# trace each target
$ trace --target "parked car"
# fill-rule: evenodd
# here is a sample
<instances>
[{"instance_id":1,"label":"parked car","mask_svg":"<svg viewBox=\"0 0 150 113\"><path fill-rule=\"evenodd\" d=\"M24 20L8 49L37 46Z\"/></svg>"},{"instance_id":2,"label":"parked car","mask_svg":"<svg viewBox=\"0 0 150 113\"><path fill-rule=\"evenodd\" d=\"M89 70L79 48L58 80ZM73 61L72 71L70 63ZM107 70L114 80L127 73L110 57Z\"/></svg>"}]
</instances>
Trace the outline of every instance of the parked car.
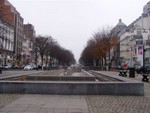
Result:
<instances>
[{"instance_id":1,"label":"parked car","mask_svg":"<svg viewBox=\"0 0 150 113\"><path fill-rule=\"evenodd\" d=\"M18 68L20 69L24 69L25 65L22 65Z\"/></svg>"},{"instance_id":2,"label":"parked car","mask_svg":"<svg viewBox=\"0 0 150 113\"><path fill-rule=\"evenodd\" d=\"M32 69L35 70L39 67L37 67L36 64L32 63L28 64L30 65L34 68Z\"/></svg>"},{"instance_id":3,"label":"parked car","mask_svg":"<svg viewBox=\"0 0 150 113\"><path fill-rule=\"evenodd\" d=\"M0 66L0 70L3 70L3 66L1 64Z\"/></svg>"},{"instance_id":4,"label":"parked car","mask_svg":"<svg viewBox=\"0 0 150 113\"><path fill-rule=\"evenodd\" d=\"M13 67L11 65L7 65L3 67L5 68L3 69L7 69L5 70L10 69Z\"/></svg>"},{"instance_id":5,"label":"parked car","mask_svg":"<svg viewBox=\"0 0 150 113\"><path fill-rule=\"evenodd\" d=\"M24 68L24 70L33 70L33 67L30 65L26 65Z\"/></svg>"},{"instance_id":6,"label":"parked car","mask_svg":"<svg viewBox=\"0 0 150 113\"><path fill-rule=\"evenodd\" d=\"M37 66L34 64L32 65L33 69L37 69Z\"/></svg>"},{"instance_id":7,"label":"parked car","mask_svg":"<svg viewBox=\"0 0 150 113\"><path fill-rule=\"evenodd\" d=\"M17 65L12 66L13 69L19 69L19 66Z\"/></svg>"}]
</instances>

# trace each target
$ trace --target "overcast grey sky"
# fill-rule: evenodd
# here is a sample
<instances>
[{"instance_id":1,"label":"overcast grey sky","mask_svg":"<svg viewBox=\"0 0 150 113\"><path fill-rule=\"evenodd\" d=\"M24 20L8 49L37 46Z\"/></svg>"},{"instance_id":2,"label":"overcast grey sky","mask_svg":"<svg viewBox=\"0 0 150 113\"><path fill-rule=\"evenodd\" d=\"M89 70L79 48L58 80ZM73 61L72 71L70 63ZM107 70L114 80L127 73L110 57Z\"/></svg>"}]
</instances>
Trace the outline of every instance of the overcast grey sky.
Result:
<instances>
[{"instance_id":1,"label":"overcast grey sky","mask_svg":"<svg viewBox=\"0 0 150 113\"><path fill-rule=\"evenodd\" d=\"M86 45L86 42L91 38L93 33L97 32L98 28L108 25L109 26L115 26L118 22L119 18L121 18L123 22L127 25L128 25L136 19L142 14L143 8L143 6L150 0L7 0L14 5L24 19L24 23L30 23L34 25L36 32L37 35L50 35L63 47L72 51L75 56L76 59L78 60L83 49Z\"/></svg>"}]
</instances>

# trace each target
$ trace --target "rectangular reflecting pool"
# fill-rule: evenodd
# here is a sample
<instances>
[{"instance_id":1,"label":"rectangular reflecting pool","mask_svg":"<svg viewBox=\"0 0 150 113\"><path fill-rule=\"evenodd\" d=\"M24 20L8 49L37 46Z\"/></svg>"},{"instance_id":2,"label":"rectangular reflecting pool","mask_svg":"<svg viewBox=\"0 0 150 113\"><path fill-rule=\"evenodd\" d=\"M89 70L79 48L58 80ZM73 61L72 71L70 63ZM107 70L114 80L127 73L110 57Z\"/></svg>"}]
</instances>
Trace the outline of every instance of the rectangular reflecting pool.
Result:
<instances>
[{"instance_id":1,"label":"rectangular reflecting pool","mask_svg":"<svg viewBox=\"0 0 150 113\"><path fill-rule=\"evenodd\" d=\"M89 76L80 76L74 77L68 76L45 76L41 74L42 75L35 76L37 75L32 75L16 77L15 78L13 77L1 80L0 81L0 93L12 93L31 94L46 94L65 95L132 95L143 96L144 94L144 83L132 80L126 78L116 77L113 76L114 79L116 79L116 81L104 81L106 82L101 81L97 81L97 77L94 76L90 74L87 73L89 72L83 72L85 73ZM107 76L105 79L109 77L106 75L100 75L103 76ZM99 76L97 72L95 75Z\"/></svg>"}]
</instances>

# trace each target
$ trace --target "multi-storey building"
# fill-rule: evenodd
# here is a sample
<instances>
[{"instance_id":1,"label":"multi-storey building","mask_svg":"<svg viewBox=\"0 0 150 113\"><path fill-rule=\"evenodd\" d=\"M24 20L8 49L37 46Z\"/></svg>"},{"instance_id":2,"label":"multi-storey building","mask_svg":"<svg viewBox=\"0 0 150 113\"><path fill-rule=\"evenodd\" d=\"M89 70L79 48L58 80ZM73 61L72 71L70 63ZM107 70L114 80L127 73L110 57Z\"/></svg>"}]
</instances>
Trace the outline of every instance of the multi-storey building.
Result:
<instances>
[{"instance_id":1,"label":"multi-storey building","mask_svg":"<svg viewBox=\"0 0 150 113\"><path fill-rule=\"evenodd\" d=\"M143 10L143 14L138 18L122 31L121 31L119 35L120 37L120 55L123 59L122 62L125 63L125 62L129 64L134 64L131 62L136 61L137 64L144 65L150 65L150 2L149 2L144 6ZM130 62L132 63L129 63Z\"/></svg>"},{"instance_id":2,"label":"multi-storey building","mask_svg":"<svg viewBox=\"0 0 150 113\"><path fill-rule=\"evenodd\" d=\"M10 4L7 0L1 0L0 3L0 65L9 65L13 64L14 48L14 43L15 27L15 14L13 13L15 10L16 9L12 6Z\"/></svg>"},{"instance_id":3,"label":"multi-storey building","mask_svg":"<svg viewBox=\"0 0 150 113\"><path fill-rule=\"evenodd\" d=\"M135 60L138 64L143 65L143 36L142 38L143 33L139 31L141 31L141 30L140 26L136 25L137 26L132 27L132 29L127 28L123 30L120 34L120 56L122 59L122 63L126 63L129 64L129 62L133 62ZM140 51L141 53L138 52Z\"/></svg>"},{"instance_id":4,"label":"multi-storey building","mask_svg":"<svg viewBox=\"0 0 150 113\"><path fill-rule=\"evenodd\" d=\"M34 48L35 34L35 30L33 25L31 24L24 24L24 34L25 32L27 46L26 47L23 51L25 51L23 53L26 57L26 61L29 61L26 63L30 63L34 62L35 58L34 59L35 55Z\"/></svg>"},{"instance_id":5,"label":"multi-storey building","mask_svg":"<svg viewBox=\"0 0 150 113\"><path fill-rule=\"evenodd\" d=\"M14 41L14 26L13 26L7 22L2 19L0 19L0 65L5 65L12 64L13 62L13 57Z\"/></svg>"},{"instance_id":6,"label":"multi-storey building","mask_svg":"<svg viewBox=\"0 0 150 113\"><path fill-rule=\"evenodd\" d=\"M110 60L112 61L110 61L112 65L112 62L115 62L116 67L118 64L119 66L121 62L119 61L121 60L120 53L120 43L118 43L117 42L116 47L115 45L112 49L111 47L110 54ZM123 29L127 27L122 21L120 18L119 21L117 25L113 28L112 32L114 37L116 37L118 41L119 42L120 38L119 34Z\"/></svg>"},{"instance_id":7,"label":"multi-storey building","mask_svg":"<svg viewBox=\"0 0 150 113\"><path fill-rule=\"evenodd\" d=\"M14 13L16 9L15 10L15 6L14 8L7 0L0 0L0 18L8 22L9 24L14 25L15 25L15 14Z\"/></svg>"},{"instance_id":8,"label":"multi-storey building","mask_svg":"<svg viewBox=\"0 0 150 113\"><path fill-rule=\"evenodd\" d=\"M13 30L14 28L14 33L13 37L14 35L13 44L13 60L14 62L12 63L17 65L20 64L21 56L22 47L23 33L23 19L20 15L20 14L12 4L7 0L1 0L0 3L0 18L2 19L14 27ZM7 56L9 59L9 55L6 54L5 56L6 58L4 59L7 59ZM8 41L5 42L8 43L10 42ZM6 48L5 48L6 50L8 49ZM5 44L7 45L9 44Z\"/></svg>"},{"instance_id":9,"label":"multi-storey building","mask_svg":"<svg viewBox=\"0 0 150 113\"><path fill-rule=\"evenodd\" d=\"M19 12L16 11L15 16L15 46L14 47L15 57L16 63L15 61L16 65L21 65L21 57L22 47L24 34L23 29L23 19L20 15Z\"/></svg>"},{"instance_id":10,"label":"multi-storey building","mask_svg":"<svg viewBox=\"0 0 150 113\"><path fill-rule=\"evenodd\" d=\"M32 62L32 58L34 57L32 57L30 52L31 48L31 40L27 38L25 34L24 33L23 45L22 52L21 56L22 54L21 58L22 56L22 65L26 65Z\"/></svg>"},{"instance_id":11,"label":"multi-storey building","mask_svg":"<svg viewBox=\"0 0 150 113\"><path fill-rule=\"evenodd\" d=\"M33 41L34 41L35 35L35 30L33 25L31 24L24 24L24 33L26 34L27 38L28 38Z\"/></svg>"}]
</instances>

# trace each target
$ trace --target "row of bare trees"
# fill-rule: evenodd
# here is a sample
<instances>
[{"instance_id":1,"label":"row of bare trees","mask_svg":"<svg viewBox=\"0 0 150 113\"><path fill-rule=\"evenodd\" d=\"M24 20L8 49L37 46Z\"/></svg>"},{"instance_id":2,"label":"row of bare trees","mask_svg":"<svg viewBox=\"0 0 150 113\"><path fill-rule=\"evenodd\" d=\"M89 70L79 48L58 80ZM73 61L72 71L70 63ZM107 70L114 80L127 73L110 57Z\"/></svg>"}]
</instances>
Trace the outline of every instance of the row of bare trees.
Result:
<instances>
[{"instance_id":1,"label":"row of bare trees","mask_svg":"<svg viewBox=\"0 0 150 113\"><path fill-rule=\"evenodd\" d=\"M71 51L67 50L63 48L50 36L37 36L35 39L34 45L35 49L36 52L40 54L42 66L43 66L43 60L45 56L46 58L46 63L47 63L51 62L53 58L54 59L58 59L57 60L60 66L61 65L66 65L64 66L68 65L67 66L75 63L76 62L74 56ZM45 64L47 65L49 64Z\"/></svg>"},{"instance_id":2,"label":"row of bare trees","mask_svg":"<svg viewBox=\"0 0 150 113\"><path fill-rule=\"evenodd\" d=\"M102 67L107 65L107 56L110 62L110 49L118 43L116 42L118 42L116 37L114 36L111 28L107 26L108 27L104 27L94 34L92 38L89 41L88 39L87 45L84 49L81 54L81 56L79 60L79 62L85 66L98 66Z\"/></svg>"},{"instance_id":3,"label":"row of bare trees","mask_svg":"<svg viewBox=\"0 0 150 113\"><path fill-rule=\"evenodd\" d=\"M37 61L38 53L40 54L42 66L46 61L47 64L47 66L50 61L51 63L53 59L57 59L57 60L59 63L59 65L70 65L75 63L76 62L74 56L71 51L67 50L63 48L50 36L38 36L34 39L36 40L30 40L34 42L34 52L36 57L35 58L36 63ZM7 19L8 14L8 10L7 10L9 6L5 5L4 2L5 2L4 0L0 0L0 20L2 23L4 19L5 20L8 21L8 17ZM0 26L0 45L2 44L1 40L2 40L4 34L5 33L1 31L4 29ZM45 58L46 56L46 60L45 62L43 61Z\"/></svg>"}]
</instances>

